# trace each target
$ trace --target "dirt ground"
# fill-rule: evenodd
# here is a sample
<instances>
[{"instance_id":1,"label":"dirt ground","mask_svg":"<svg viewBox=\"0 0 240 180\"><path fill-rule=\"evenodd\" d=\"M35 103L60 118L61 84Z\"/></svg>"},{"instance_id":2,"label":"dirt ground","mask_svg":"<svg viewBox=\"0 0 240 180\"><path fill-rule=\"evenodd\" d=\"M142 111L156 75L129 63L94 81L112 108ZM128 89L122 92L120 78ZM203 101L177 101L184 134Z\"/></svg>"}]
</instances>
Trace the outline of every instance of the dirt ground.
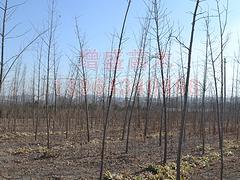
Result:
<instances>
[{"instance_id":1,"label":"dirt ground","mask_svg":"<svg viewBox=\"0 0 240 180\"><path fill-rule=\"evenodd\" d=\"M51 150L46 150L46 134L40 134L37 141L34 140L34 134L30 133L18 133L14 134L8 133L2 133L0 136L0 179L76 179L97 179L99 175L100 163L101 139L102 135L100 131L91 131L91 143L84 142L85 132L72 133L69 138L65 139L64 134L58 132L51 136ZM113 173L119 173L135 175L145 169L150 164L159 164L163 156L163 146L159 147L158 134L149 135L145 143L140 135L135 135L130 140L129 153L125 155L125 141L120 140L120 131L115 130L114 132L109 131L106 148L106 159L104 165L105 170L108 170ZM225 163L224 172L224 179L230 179L235 180L240 179L240 148L234 148L230 156L224 158ZM202 168L195 167L190 179L219 179L219 169L220 161L216 161L208 167ZM188 137L184 147L184 155L189 154L199 156L200 152L196 151L196 147L200 144L199 138ZM174 135L170 134L168 146L168 161L175 161L176 155L177 139ZM217 136L207 139L207 143L216 148L216 151L218 145ZM224 139L234 140L232 136L229 136Z\"/></svg>"}]
</instances>

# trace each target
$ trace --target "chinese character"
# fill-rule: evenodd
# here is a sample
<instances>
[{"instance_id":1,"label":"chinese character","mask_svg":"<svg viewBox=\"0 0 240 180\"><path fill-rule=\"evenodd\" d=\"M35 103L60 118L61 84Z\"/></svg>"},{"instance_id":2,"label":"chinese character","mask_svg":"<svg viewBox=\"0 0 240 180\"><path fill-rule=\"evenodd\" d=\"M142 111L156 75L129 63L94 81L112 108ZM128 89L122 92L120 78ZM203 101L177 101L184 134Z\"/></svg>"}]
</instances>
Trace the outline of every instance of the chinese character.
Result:
<instances>
[{"instance_id":1,"label":"chinese character","mask_svg":"<svg viewBox=\"0 0 240 180\"><path fill-rule=\"evenodd\" d=\"M130 68L133 69L139 68L142 67L142 69L145 69L146 67L147 58L149 54L148 52L144 52L141 50L135 50L137 49L133 50L134 51L130 52L127 53L129 57L130 61Z\"/></svg>"},{"instance_id":2,"label":"chinese character","mask_svg":"<svg viewBox=\"0 0 240 180\"><path fill-rule=\"evenodd\" d=\"M70 96L74 96L76 83L76 80L72 79L69 80L69 85L67 90L67 94Z\"/></svg>"},{"instance_id":3,"label":"chinese character","mask_svg":"<svg viewBox=\"0 0 240 180\"><path fill-rule=\"evenodd\" d=\"M56 79L55 82L56 91L56 95L60 96L60 95L61 91L60 93L61 87L61 81L58 79Z\"/></svg>"},{"instance_id":4,"label":"chinese character","mask_svg":"<svg viewBox=\"0 0 240 180\"><path fill-rule=\"evenodd\" d=\"M128 96L131 90L130 83L128 78L125 78L121 80L119 84L120 84L119 94L122 96Z\"/></svg>"},{"instance_id":5,"label":"chinese character","mask_svg":"<svg viewBox=\"0 0 240 180\"><path fill-rule=\"evenodd\" d=\"M83 53L83 54L85 61L84 63L86 68L89 69L93 70L97 70L99 57L100 57L99 53L95 50L97 49L87 49L89 50L85 50Z\"/></svg>"},{"instance_id":6,"label":"chinese character","mask_svg":"<svg viewBox=\"0 0 240 180\"><path fill-rule=\"evenodd\" d=\"M121 70L123 69L122 65L122 61L124 60L121 59L122 53L117 51L117 50L112 51L114 52L105 52L105 69L108 70L114 70L116 65L117 56L119 56L117 64L117 70Z\"/></svg>"},{"instance_id":7,"label":"chinese character","mask_svg":"<svg viewBox=\"0 0 240 180\"><path fill-rule=\"evenodd\" d=\"M190 82L190 86L189 84L190 88L190 95L194 95L197 96L198 94L198 89L199 81L196 79L191 79Z\"/></svg>"},{"instance_id":8,"label":"chinese character","mask_svg":"<svg viewBox=\"0 0 240 180\"><path fill-rule=\"evenodd\" d=\"M180 95L184 95L185 91L185 81L182 77L181 79L178 79L176 83L176 92L180 94Z\"/></svg>"},{"instance_id":9,"label":"chinese character","mask_svg":"<svg viewBox=\"0 0 240 180\"><path fill-rule=\"evenodd\" d=\"M103 92L103 80L101 79L97 79L95 85L96 83L95 90L97 96L102 96Z\"/></svg>"}]
</instances>

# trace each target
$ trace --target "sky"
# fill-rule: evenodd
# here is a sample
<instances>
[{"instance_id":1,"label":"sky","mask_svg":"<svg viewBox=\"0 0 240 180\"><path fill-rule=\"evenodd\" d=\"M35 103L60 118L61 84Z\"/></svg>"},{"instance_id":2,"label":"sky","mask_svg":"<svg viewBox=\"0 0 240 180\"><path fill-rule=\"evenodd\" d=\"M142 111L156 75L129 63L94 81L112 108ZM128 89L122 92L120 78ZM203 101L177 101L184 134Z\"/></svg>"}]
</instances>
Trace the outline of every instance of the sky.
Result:
<instances>
[{"instance_id":1,"label":"sky","mask_svg":"<svg viewBox=\"0 0 240 180\"><path fill-rule=\"evenodd\" d=\"M111 37L113 33L119 33L127 4L127 0L56 0L56 16L58 24L56 34L56 39L58 46L58 50L61 55L60 70L62 74L67 74L68 57L72 56L74 49L77 45L75 30L75 17L77 17L82 35L84 35L87 43L86 45L86 49L95 49L101 55L105 52L109 51L111 47ZM18 51L20 47L30 41L36 33L36 28L39 31L46 26L48 19L48 10L49 0L26 0L23 5L19 6L9 22L8 28L10 28L16 24L19 24L16 29L12 33L15 35L21 34L27 32L24 36L16 39L11 39L7 41L9 45L7 49L8 54ZM195 5L193 0L162 0L162 4L167 10L171 24L174 24L174 29L182 28L182 36L184 43L188 44L191 25L191 13L193 10ZM139 25L140 19L146 15L146 7L143 0L132 0L132 4L127 21L125 36L127 41L123 45L123 52L127 53L136 49L137 36L138 36L140 30ZM238 33L240 29L240 25L239 21L240 17L239 9L240 5L240 1L236 0L229 0L229 8L228 27L227 31L230 35L230 39L229 44L226 50L226 56L233 57L233 53L237 50L237 41ZM204 42L204 29L205 29L203 21L197 22L195 41L195 47L197 63L201 60L201 53L199 49L202 49ZM28 67L34 65L36 54L36 50L32 47L25 55L22 60ZM215 13L216 5L215 0L207 0L201 3L201 9L210 9L210 12ZM213 19L212 31L214 32L218 31L217 26L214 22L217 19ZM228 63L228 76L230 79L231 73L231 69L232 63ZM10 5L18 4L21 0L9 0ZM219 1L223 3L226 1Z\"/></svg>"}]
</instances>

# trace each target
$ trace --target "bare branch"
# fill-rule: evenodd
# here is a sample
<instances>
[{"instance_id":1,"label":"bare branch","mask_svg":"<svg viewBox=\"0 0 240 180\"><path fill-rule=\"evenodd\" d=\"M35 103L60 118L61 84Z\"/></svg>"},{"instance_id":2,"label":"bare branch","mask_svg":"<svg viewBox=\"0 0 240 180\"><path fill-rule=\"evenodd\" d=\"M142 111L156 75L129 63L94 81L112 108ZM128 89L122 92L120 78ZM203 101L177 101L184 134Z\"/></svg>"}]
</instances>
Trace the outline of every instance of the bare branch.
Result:
<instances>
[{"instance_id":1,"label":"bare branch","mask_svg":"<svg viewBox=\"0 0 240 180\"><path fill-rule=\"evenodd\" d=\"M38 39L49 30L46 30L36 36L33 40L26 45L16 56L11 64L3 77L2 83L3 83L6 77L16 62L27 49Z\"/></svg>"},{"instance_id":2,"label":"bare branch","mask_svg":"<svg viewBox=\"0 0 240 180\"><path fill-rule=\"evenodd\" d=\"M182 42L177 38L179 37L173 36L177 42L185 48L185 49L189 50L189 48Z\"/></svg>"}]
</instances>

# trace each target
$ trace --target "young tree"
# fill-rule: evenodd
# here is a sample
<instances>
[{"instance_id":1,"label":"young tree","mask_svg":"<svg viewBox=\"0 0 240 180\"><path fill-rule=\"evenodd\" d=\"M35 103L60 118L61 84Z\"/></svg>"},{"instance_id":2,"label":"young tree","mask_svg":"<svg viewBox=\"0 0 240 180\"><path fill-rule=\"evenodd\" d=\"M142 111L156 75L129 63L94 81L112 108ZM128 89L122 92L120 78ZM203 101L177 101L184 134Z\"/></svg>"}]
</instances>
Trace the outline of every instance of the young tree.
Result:
<instances>
[{"instance_id":1,"label":"young tree","mask_svg":"<svg viewBox=\"0 0 240 180\"><path fill-rule=\"evenodd\" d=\"M1 47L0 52L1 50L0 57L0 91L1 93L2 85L3 83L6 78L11 70L19 59L20 59L26 50L44 34L48 31L46 30L44 31L35 36L33 39L20 49L20 51L14 55L10 55L12 56L9 58L6 57L5 48L7 47L6 43L8 43L6 41L14 30L17 28L17 25L13 26L13 28L9 29L8 28L8 20L9 18L18 7L24 3L16 4L9 6L9 0L5 0L3 4L3 8L1 5L0 7L0 11L2 11L3 12L1 26L0 41Z\"/></svg>"},{"instance_id":2,"label":"young tree","mask_svg":"<svg viewBox=\"0 0 240 180\"><path fill-rule=\"evenodd\" d=\"M48 39L46 43L47 47L47 59L46 82L45 107L45 112L47 128L47 147L50 148L50 120L49 103L49 90L50 72L50 63L52 56L53 42L55 29L54 24L54 18L55 4L55 0L51 0L50 11L49 28Z\"/></svg>"},{"instance_id":3,"label":"young tree","mask_svg":"<svg viewBox=\"0 0 240 180\"><path fill-rule=\"evenodd\" d=\"M224 37L226 30L227 23L228 17L228 0L227 1L227 5L224 10L225 19L222 18L222 14L219 3L219 0L216 0L217 8L218 19L220 35L220 53L221 71L221 91L220 102L220 106L219 133L219 142L221 157L221 164L220 179L224 178L223 177L223 170L224 166L223 157L223 135L224 131L223 122L225 118L225 110L226 94L226 90L224 87L225 82L224 73L225 60L224 55L224 50L226 46L227 41L228 40L224 41Z\"/></svg>"},{"instance_id":4,"label":"young tree","mask_svg":"<svg viewBox=\"0 0 240 180\"><path fill-rule=\"evenodd\" d=\"M86 70L84 66L84 54L83 49L84 45L84 41L81 39L80 34L79 28L77 20L76 21L76 29L77 37L79 45L79 61L81 68L83 79L83 87L84 93L85 107L86 117L87 133L87 138L88 142L90 142L90 138L89 125L89 112L88 108L87 85Z\"/></svg>"},{"instance_id":5,"label":"young tree","mask_svg":"<svg viewBox=\"0 0 240 180\"><path fill-rule=\"evenodd\" d=\"M108 99L108 103L107 108L106 115L104 123L103 132L102 146L101 151L101 159L100 170L100 174L99 179L102 180L103 174L103 167L105 151L105 143L107 127L109 116L111 105L112 98L114 89L115 88L116 76L117 68L119 60L122 44L124 34L127 18L129 11L132 0L128 0L128 5L125 13L122 27L120 37L117 51L116 60L114 68L113 77L110 94Z\"/></svg>"},{"instance_id":6,"label":"young tree","mask_svg":"<svg viewBox=\"0 0 240 180\"><path fill-rule=\"evenodd\" d=\"M38 51L37 51L38 67L38 75L37 90L37 118L35 124L35 142L37 139L38 129L40 117L40 95L41 79L41 71L42 55L42 42Z\"/></svg>"},{"instance_id":7,"label":"young tree","mask_svg":"<svg viewBox=\"0 0 240 180\"><path fill-rule=\"evenodd\" d=\"M208 18L205 18L207 36L206 37L206 41L205 58L204 71L203 75L202 94L201 111L201 129L202 145L202 154L206 153L205 152L205 117L206 119L205 110L205 102L206 86L207 78L208 62L208 50L209 42L208 44L209 37L208 39L209 25L209 16L206 17Z\"/></svg>"},{"instance_id":8,"label":"young tree","mask_svg":"<svg viewBox=\"0 0 240 180\"><path fill-rule=\"evenodd\" d=\"M177 163L176 174L176 179L179 180L181 179L181 164L182 146L183 135L184 129L185 121L187 106L188 96L188 92L190 76L191 66L192 54L192 50L194 39L195 26L196 22L196 18L198 14L198 10L200 2L200 0L197 0L195 5L195 9L193 15L192 25L190 39L188 50L188 61L187 72L185 88L184 96L183 111L182 109L181 122L179 132L178 148L177 155L177 160L176 165Z\"/></svg>"},{"instance_id":9,"label":"young tree","mask_svg":"<svg viewBox=\"0 0 240 180\"><path fill-rule=\"evenodd\" d=\"M128 153L129 142L130 132L132 117L133 112L136 100L136 97L139 97L139 89L140 79L142 74L143 66L145 62L146 52L147 38L149 33L150 23L150 17L148 14L147 16L144 23L142 27L142 33L140 41L140 47L138 57L139 70L137 72L136 70L136 74L138 72L136 79L136 83L135 87L133 84L133 90L132 90L134 93L133 97L132 104L128 121L127 133L126 146L125 153Z\"/></svg>"},{"instance_id":10,"label":"young tree","mask_svg":"<svg viewBox=\"0 0 240 180\"><path fill-rule=\"evenodd\" d=\"M166 12L162 7L161 1L157 0L153 0L153 18L155 25L154 30L155 30L157 47L157 52L158 54L157 59L159 59L160 65L161 82L162 98L162 107L163 117L162 115L164 126L164 151L163 164L165 164L167 160L167 98L166 85L167 85L164 73L164 62L166 54L167 48L169 44L171 36L171 31L168 27L170 26L167 22ZM165 37L163 36L167 36L167 40L165 42Z\"/></svg>"}]
</instances>

